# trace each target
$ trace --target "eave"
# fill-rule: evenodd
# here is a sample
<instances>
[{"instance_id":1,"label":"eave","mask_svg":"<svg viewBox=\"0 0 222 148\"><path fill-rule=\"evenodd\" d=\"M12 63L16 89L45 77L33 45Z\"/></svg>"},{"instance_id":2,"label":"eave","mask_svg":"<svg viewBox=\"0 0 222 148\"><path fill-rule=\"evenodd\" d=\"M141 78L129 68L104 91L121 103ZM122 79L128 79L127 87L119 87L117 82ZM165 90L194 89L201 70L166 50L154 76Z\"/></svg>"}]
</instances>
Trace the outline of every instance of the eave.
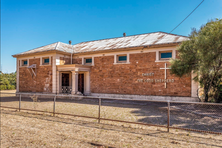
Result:
<instances>
[{"instance_id":1,"label":"eave","mask_svg":"<svg viewBox=\"0 0 222 148\"><path fill-rule=\"evenodd\" d=\"M70 55L71 53L61 51L57 50L47 50L49 51L44 51L32 53L24 54L20 54L12 55L12 57L17 58L25 57L29 56L33 56L45 54L57 54Z\"/></svg>"}]
</instances>

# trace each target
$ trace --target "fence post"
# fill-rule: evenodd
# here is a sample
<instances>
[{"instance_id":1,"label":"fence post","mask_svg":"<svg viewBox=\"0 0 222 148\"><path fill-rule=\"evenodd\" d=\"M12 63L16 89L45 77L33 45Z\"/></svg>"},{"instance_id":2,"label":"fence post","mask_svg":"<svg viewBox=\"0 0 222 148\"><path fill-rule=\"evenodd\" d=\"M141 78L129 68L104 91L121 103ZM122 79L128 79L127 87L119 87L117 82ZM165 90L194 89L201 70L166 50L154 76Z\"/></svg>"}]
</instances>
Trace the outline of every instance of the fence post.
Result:
<instances>
[{"instance_id":1,"label":"fence post","mask_svg":"<svg viewBox=\"0 0 222 148\"><path fill-rule=\"evenodd\" d=\"M100 123L100 112L101 102L101 98L99 98L99 105L98 118L98 123Z\"/></svg>"},{"instance_id":2,"label":"fence post","mask_svg":"<svg viewBox=\"0 0 222 148\"><path fill-rule=\"evenodd\" d=\"M19 96L19 112L21 109L21 93Z\"/></svg>"},{"instance_id":3,"label":"fence post","mask_svg":"<svg viewBox=\"0 0 222 148\"><path fill-rule=\"evenodd\" d=\"M168 118L167 122L168 120L167 126L167 130L169 133L170 123L170 101L168 101Z\"/></svg>"},{"instance_id":4,"label":"fence post","mask_svg":"<svg viewBox=\"0 0 222 148\"><path fill-rule=\"evenodd\" d=\"M54 99L53 112L53 116L55 116L55 105L56 99L56 95L55 95Z\"/></svg>"}]
</instances>

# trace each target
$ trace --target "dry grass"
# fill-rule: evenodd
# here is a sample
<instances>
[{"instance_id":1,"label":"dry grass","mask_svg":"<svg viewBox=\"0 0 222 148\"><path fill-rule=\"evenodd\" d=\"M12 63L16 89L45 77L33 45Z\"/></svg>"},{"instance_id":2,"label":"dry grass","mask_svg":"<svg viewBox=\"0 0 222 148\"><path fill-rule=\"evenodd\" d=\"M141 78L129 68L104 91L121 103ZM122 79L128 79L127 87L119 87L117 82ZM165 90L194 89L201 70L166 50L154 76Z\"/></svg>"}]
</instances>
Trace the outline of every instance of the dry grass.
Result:
<instances>
[{"instance_id":1,"label":"dry grass","mask_svg":"<svg viewBox=\"0 0 222 148\"><path fill-rule=\"evenodd\" d=\"M15 90L1 90L2 93L15 93L17 91Z\"/></svg>"},{"instance_id":2,"label":"dry grass","mask_svg":"<svg viewBox=\"0 0 222 148\"><path fill-rule=\"evenodd\" d=\"M98 143L105 146L122 147L222 147L222 136L218 135L189 132L177 130L170 130L170 134L166 132L166 128L161 128L122 123L107 121L101 121L101 124L98 124L96 119L90 119L57 115L54 117L48 113L39 114L32 112L23 111L19 112L14 110L2 109L1 116L1 139L2 137L1 147L81 147L98 147L91 143ZM106 118L130 121L134 121L148 123L152 123L164 125L166 124L166 106L162 104L132 104L117 102L103 101L101 109L101 117ZM97 117L98 115L98 100L82 100L58 99L56 103L56 112L75 114ZM26 98L22 97L22 108L49 111L53 111L53 103L52 99L38 99L34 101L30 97ZM172 121L178 124L179 127L188 124L182 121L192 118L199 118L198 116L186 114L179 114L183 115L182 120L177 120L177 118L181 118L176 111L173 111ZM18 97L8 95L2 98L1 106L7 106L18 107ZM205 124L210 120L209 124L214 124L210 118L200 118L199 122Z\"/></svg>"},{"instance_id":3,"label":"dry grass","mask_svg":"<svg viewBox=\"0 0 222 148\"><path fill-rule=\"evenodd\" d=\"M2 121L1 124L1 139L2 137L1 146L4 147L62 147L66 148L73 147L96 147L89 143L98 143L102 145L117 147L179 147L222 147L222 136L210 134L197 133L182 131L175 130L171 130L170 133L165 132L166 129L145 126L124 124L115 125L107 124L106 125L103 121L100 125L92 120L63 116L59 116L53 117L47 114L41 115L33 113L19 112L3 109L1 116Z\"/></svg>"},{"instance_id":4,"label":"dry grass","mask_svg":"<svg viewBox=\"0 0 222 148\"><path fill-rule=\"evenodd\" d=\"M0 90L0 95L1 97L5 97L5 96L15 96L15 94L14 93L16 93L16 90ZM4 94L4 93L11 93L11 94ZM3 94L2 94L3 93Z\"/></svg>"}]
</instances>

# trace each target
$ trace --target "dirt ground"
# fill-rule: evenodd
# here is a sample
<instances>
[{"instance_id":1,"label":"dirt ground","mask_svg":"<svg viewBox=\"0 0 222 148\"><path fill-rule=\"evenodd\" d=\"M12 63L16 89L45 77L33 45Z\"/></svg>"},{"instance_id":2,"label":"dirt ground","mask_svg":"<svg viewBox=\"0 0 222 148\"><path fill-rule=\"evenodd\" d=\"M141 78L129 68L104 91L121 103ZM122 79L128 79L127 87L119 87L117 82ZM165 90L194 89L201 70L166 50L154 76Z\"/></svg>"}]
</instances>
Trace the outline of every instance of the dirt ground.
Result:
<instances>
[{"instance_id":1,"label":"dirt ground","mask_svg":"<svg viewBox=\"0 0 222 148\"><path fill-rule=\"evenodd\" d=\"M190 132L179 130L174 130L172 128L168 134L165 128L154 127L132 124L121 123L108 121L102 121L99 125L96 119L90 119L60 115L52 116L52 114L46 113L41 113L23 111L19 112L18 110L1 108L1 147L62 147L66 148L77 147L152 147L212 147L222 147L222 135L207 134L201 133ZM103 101L101 109L101 117L106 118L147 123L152 123L166 125L166 105L164 104L132 104L117 102ZM56 105L56 112L85 115L96 117L98 116L98 101L94 101L88 100L86 103L81 100L71 100L58 99ZM221 129L221 120L214 119L204 116L204 117L180 111L180 116L177 116L179 111L172 110L172 121L171 125L176 124L174 125L185 127L189 124L198 122L193 127L197 128L200 127L210 128L209 124ZM35 102L29 98L22 98L22 102L21 107L29 109L34 109L46 111L52 111L53 107L52 99L46 100L39 99ZM12 95L1 95L1 105L14 107L18 107L18 97L12 97Z\"/></svg>"},{"instance_id":2,"label":"dirt ground","mask_svg":"<svg viewBox=\"0 0 222 148\"><path fill-rule=\"evenodd\" d=\"M66 148L77 147L121 147L143 147L145 148L150 147L154 148L161 147L202 147L200 148L209 147L222 147L222 136L220 135L207 134L190 132L174 130L170 130L170 134L166 132L166 129L162 128L144 126L136 125L131 125L127 124L117 125L106 124L102 122L99 124L94 121L81 118L74 117L58 116L54 117L48 114L41 114L21 112L10 110L3 109L5 110L1 110L1 148L14 147L62 147Z\"/></svg>"}]
</instances>

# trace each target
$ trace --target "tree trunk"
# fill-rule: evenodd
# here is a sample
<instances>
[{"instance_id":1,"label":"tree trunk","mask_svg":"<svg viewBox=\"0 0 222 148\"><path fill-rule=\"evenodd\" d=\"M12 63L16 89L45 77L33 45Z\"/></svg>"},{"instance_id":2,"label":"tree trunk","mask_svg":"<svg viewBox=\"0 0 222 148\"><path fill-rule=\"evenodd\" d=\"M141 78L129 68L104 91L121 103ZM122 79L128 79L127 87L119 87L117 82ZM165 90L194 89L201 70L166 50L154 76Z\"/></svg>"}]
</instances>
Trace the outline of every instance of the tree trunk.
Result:
<instances>
[{"instance_id":1,"label":"tree trunk","mask_svg":"<svg viewBox=\"0 0 222 148\"><path fill-rule=\"evenodd\" d=\"M204 90L205 102L208 102L208 87L207 89L205 85Z\"/></svg>"}]
</instances>

